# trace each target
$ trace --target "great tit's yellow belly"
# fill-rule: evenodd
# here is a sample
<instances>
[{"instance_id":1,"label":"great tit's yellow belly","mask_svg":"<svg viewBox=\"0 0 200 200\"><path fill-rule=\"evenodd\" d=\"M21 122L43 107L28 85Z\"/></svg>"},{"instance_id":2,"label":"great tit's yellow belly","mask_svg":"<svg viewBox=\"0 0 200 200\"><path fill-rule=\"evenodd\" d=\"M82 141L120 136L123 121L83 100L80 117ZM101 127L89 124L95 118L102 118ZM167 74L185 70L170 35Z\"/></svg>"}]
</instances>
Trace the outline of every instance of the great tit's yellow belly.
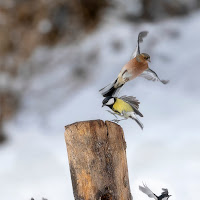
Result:
<instances>
[{"instance_id":1,"label":"great tit's yellow belly","mask_svg":"<svg viewBox=\"0 0 200 200\"><path fill-rule=\"evenodd\" d=\"M114 112L115 111L121 113L124 111L125 112L133 112L133 109L129 104L122 100L117 98L112 108Z\"/></svg>"}]
</instances>

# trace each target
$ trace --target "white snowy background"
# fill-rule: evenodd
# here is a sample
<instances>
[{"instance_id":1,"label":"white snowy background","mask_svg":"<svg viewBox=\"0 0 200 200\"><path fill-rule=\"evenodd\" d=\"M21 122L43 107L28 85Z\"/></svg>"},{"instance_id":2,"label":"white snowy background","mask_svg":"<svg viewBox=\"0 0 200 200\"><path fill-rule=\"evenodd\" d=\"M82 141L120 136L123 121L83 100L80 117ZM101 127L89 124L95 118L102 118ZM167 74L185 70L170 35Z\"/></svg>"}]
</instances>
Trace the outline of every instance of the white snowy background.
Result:
<instances>
[{"instance_id":1,"label":"white snowy background","mask_svg":"<svg viewBox=\"0 0 200 200\"><path fill-rule=\"evenodd\" d=\"M162 187L168 188L171 195L170 200L179 200L198 199L199 194L200 176L200 82L199 74L200 70L199 60L200 56L200 12L198 11L185 17L170 18L156 23L130 23L118 18L113 18L105 16L103 21L96 31L89 35L84 35L82 39L71 45L61 44L51 50L44 47L38 48L27 62L27 66L32 69L32 75L29 80L16 80L15 84L25 81L28 82L23 94L21 107L16 116L6 123L5 128L10 140L0 147L0 200L29 200L32 196L36 200L40 200L43 196L49 200L73 200L73 194L64 138L64 126L77 121L91 120L95 119L112 120L113 116L101 107L102 98L98 90L115 79L122 66L128 61L135 47L137 35L141 30L148 30L149 34L141 45L141 51L151 54L151 61L150 66L161 78L170 80L168 85L148 81L142 78L137 78L124 87L122 94L136 96L141 103L140 110L144 116L141 120L145 126L143 132L134 121L128 120L120 123L124 130L127 146L127 155L130 184L133 196L135 200L149 199L137 189L144 181L156 194L160 194ZM75 80L72 75L80 72L83 79ZM39 72L34 73L34 67L40 68Z\"/></svg>"}]
</instances>

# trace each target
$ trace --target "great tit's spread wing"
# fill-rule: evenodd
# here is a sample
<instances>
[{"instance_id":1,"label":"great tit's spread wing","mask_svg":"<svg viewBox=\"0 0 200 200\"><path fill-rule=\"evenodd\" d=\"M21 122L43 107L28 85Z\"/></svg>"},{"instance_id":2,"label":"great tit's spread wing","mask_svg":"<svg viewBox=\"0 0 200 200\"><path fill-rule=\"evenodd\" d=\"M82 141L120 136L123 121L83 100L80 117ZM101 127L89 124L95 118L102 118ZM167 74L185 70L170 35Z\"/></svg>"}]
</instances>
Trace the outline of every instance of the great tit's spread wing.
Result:
<instances>
[{"instance_id":1,"label":"great tit's spread wing","mask_svg":"<svg viewBox=\"0 0 200 200\"><path fill-rule=\"evenodd\" d=\"M158 200L157 196L144 184L143 183L143 187L141 186L139 186L139 190L146 194L148 197L153 198L156 200Z\"/></svg>"},{"instance_id":2,"label":"great tit's spread wing","mask_svg":"<svg viewBox=\"0 0 200 200\"><path fill-rule=\"evenodd\" d=\"M155 72L149 68L147 69L142 73L138 76L142 77L146 78L144 79L155 81L159 81L163 83L164 84L166 84L170 81L166 80L161 80Z\"/></svg>"},{"instance_id":3,"label":"great tit's spread wing","mask_svg":"<svg viewBox=\"0 0 200 200\"><path fill-rule=\"evenodd\" d=\"M135 50L132 55L131 58L131 59L135 58L139 53L140 55L140 43L143 42L143 38L147 36L148 32L149 31L143 31L139 33L138 36L137 44Z\"/></svg>"},{"instance_id":4,"label":"great tit's spread wing","mask_svg":"<svg viewBox=\"0 0 200 200\"><path fill-rule=\"evenodd\" d=\"M131 104L135 107L133 108L139 109L139 106L140 102L135 98L137 97L129 96L123 95L125 96L122 96L119 98L131 105Z\"/></svg>"},{"instance_id":5,"label":"great tit's spread wing","mask_svg":"<svg viewBox=\"0 0 200 200\"><path fill-rule=\"evenodd\" d=\"M133 109L135 113L142 117L144 116L139 112L138 108L139 110L139 106L140 102L135 98L137 97L129 96L123 95L125 96L120 97L120 99L121 99L130 105Z\"/></svg>"}]
</instances>

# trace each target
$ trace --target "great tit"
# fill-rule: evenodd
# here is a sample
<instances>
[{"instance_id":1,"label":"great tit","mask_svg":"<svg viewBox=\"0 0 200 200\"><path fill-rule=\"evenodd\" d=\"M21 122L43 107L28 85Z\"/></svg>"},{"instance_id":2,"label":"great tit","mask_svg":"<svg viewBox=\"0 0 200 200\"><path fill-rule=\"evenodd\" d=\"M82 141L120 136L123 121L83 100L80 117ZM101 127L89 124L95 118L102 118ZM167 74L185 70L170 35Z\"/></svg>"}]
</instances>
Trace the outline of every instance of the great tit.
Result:
<instances>
[{"instance_id":1,"label":"great tit","mask_svg":"<svg viewBox=\"0 0 200 200\"><path fill-rule=\"evenodd\" d=\"M144 183L142 188L142 186L139 186L139 190L146 194L147 195L149 196L147 197L154 198L156 200L168 200L169 197L173 195L169 195L168 193L168 189L166 189L162 188L163 191L160 196L158 196L151 191Z\"/></svg>"},{"instance_id":2,"label":"great tit","mask_svg":"<svg viewBox=\"0 0 200 200\"><path fill-rule=\"evenodd\" d=\"M119 98L115 97L113 97L109 96L104 99L102 103L102 107L105 106L107 106L115 112L109 112L112 114L116 117L116 115L118 115L124 118L123 120L130 118L136 121L139 126L143 129L143 124L138 120L139 119L135 116L138 115L141 117L143 117L143 115L138 111L140 102L134 97L130 96L123 96ZM122 121L120 120L112 120L116 122Z\"/></svg>"},{"instance_id":3,"label":"great tit","mask_svg":"<svg viewBox=\"0 0 200 200\"><path fill-rule=\"evenodd\" d=\"M149 80L163 82L161 83L165 84L169 82L165 80L160 80L158 76L154 71L149 68L148 63L149 61L150 63L150 56L146 53L140 53L140 43L143 42L143 38L147 36L148 32L147 31L143 31L138 34L138 36L137 45L135 50L131 57L130 61L126 64L124 66L121 70L116 80L110 84L99 90L101 94L105 97L110 96L117 96L119 92L119 91L125 83L139 76L143 77Z\"/></svg>"}]
</instances>

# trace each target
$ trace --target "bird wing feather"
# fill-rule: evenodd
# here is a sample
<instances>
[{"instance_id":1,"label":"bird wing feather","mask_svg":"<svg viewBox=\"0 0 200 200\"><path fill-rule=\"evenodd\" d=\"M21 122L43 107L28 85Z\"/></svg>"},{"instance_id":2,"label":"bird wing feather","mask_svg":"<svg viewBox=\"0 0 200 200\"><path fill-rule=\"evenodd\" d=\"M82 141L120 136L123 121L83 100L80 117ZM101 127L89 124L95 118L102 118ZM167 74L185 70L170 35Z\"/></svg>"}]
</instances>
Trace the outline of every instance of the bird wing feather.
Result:
<instances>
[{"instance_id":1,"label":"bird wing feather","mask_svg":"<svg viewBox=\"0 0 200 200\"><path fill-rule=\"evenodd\" d=\"M139 190L146 194L148 197L153 198L156 200L158 200L157 196L144 184L143 183L143 187L141 186L139 186Z\"/></svg>"},{"instance_id":2,"label":"bird wing feather","mask_svg":"<svg viewBox=\"0 0 200 200\"><path fill-rule=\"evenodd\" d=\"M120 99L124 101L130 105L132 107L136 114L137 114L142 117L144 116L139 112L138 108L139 110L139 106L140 102L135 98L137 97L129 96L123 95L125 96L121 96Z\"/></svg>"},{"instance_id":3,"label":"bird wing feather","mask_svg":"<svg viewBox=\"0 0 200 200\"><path fill-rule=\"evenodd\" d=\"M161 80L155 72L149 68L144 71L144 72L139 75L139 76L144 78L148 80L157 81L159 81L163 83L164 84L166 84L170 81L168 80Z\"/></svg>"},{"instance_id":4,"label":"bird wing feather","mask_svg":"<svg viewBox=\"0 0 200 200\"><path fill-rule=\"evenodd\" d=\"M138 36L137 44L135 50L132 55L131 58L131 59L135 58L139 53L140 55L140 43L143 42L143 38L147 36L148 32L149 31L143 31L139 33Z\"/></svg>"},{"instance_id":5,"label":"bird wing feather","mask_svg":"<svg viewBox=\"0 0 200 200\"><path fill-rule=\"evenodd\" d=\"M134 108L139 109L139 106L140 102L135 98L137 97L129 96L123 95L125 96L121 96L120 99L121 99L129 104L134 106Z\"/></svg>"},{"instance_id":6,"label":"bird wing feather","mask_svg":"<svg viewBox=\"0 0 200 200\"><path fill-rule=\"evenodd\" d=\"M164 194L168 195L168 189L162 188L163 192L161 193Z\"/></svg>"}]
</instances>

